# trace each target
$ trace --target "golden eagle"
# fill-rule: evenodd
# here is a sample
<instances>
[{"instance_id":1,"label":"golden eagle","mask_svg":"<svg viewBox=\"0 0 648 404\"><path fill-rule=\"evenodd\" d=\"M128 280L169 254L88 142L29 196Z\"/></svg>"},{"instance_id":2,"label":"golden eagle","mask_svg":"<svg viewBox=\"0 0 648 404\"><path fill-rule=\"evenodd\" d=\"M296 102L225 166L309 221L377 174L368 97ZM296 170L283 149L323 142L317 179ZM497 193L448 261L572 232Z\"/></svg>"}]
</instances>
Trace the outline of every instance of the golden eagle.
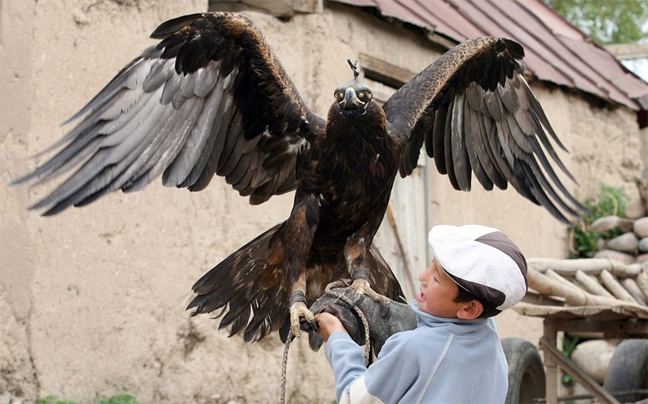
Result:
<instances>
[{"instance_id":1,"label":"golden eagle","mask_svg":"<svg viewBox=\"0 0 648 404\"><path fill-rule=\"evenodd\" d=\"M512 40L493 37L472 38L456 46L398 90L382 107L372 97L372 91L359 81L356 66L353 80L334 90L334 101L325 120L310 111L261 33L251 20L239 14L214 12L184 16L163 23L150 36L161 40L125 67L91 101L69 120L78 122L54 147L59 150L51 159L15 183L37 180L44 181L74 170L72 174L31 209L47 208L45 215L53 215L71 206L83 206L114 190L137 191L162 174L163 185L203 190L215 175L221 176L252 204L261 204L276 195L295 190L294 206L288 219L257 237L215 267L194 285L193 314L219 311L221 328L230 325L232 335L244 330L245 340L257 340L274 331L299 333L299 320L315 321L307 306L320 296L329 282L349 277L358 293L379 294L400 301L404 297L397 280L371 244L385 213L395 176L408 176L415 167L422 146L457 190L470 190L472 173L485 189L513 187L532 202L541 205L563 222L583 208L567 191L551 166L555 164L571 178L553 149L549 136L564 150L523 76L523 48Z\"/></svg>"}]
</instances>

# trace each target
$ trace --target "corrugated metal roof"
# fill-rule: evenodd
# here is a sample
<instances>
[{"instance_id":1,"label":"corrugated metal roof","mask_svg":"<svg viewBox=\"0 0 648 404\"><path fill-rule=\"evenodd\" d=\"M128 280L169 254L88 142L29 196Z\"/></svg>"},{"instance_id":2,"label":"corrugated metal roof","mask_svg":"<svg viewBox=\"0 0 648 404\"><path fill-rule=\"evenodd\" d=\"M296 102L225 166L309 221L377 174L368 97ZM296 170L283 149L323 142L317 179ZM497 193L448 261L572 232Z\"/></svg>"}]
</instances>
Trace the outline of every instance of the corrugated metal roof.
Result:
<instances>
[{"instance_id":1,"label":"corrugated metal roof","mask_svg":"<svg viewBox=\"0 0 648 404\"><path fill-rule=\"evenodd\" d=\"M538 0L331 0L336 2L361 7L374 7L384 16L412 24L457 42L478 36L503 36L516 40L524 46L526 55L524 60L528 73L540 80L584 91L606 100L611 100L637 111L648 111L648 84L625 68L613 55L597 44L561 16Z\"/></svg>"}]
</instances>

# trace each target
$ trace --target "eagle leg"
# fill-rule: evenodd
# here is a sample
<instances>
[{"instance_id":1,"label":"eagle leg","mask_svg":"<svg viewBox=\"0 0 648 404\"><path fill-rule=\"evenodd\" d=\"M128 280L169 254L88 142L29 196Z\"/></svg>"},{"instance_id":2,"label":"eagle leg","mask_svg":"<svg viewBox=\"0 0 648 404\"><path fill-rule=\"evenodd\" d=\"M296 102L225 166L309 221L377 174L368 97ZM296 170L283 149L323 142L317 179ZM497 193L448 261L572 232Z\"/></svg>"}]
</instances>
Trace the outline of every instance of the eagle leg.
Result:
<instances>
[{"instance_id":1,"label":"eagle leg","mask_svg":"<svg viewBox=\"0 0 648 404\"><path fill-rule=\"evenodd\" d=\"M388 298L379 294L372 289L369 282L370 277L369 268L367 265L367 258L373 237L380 224L380 218L378 215L376 220L367 223L363 226L347 240L344 249L344 253L352 283L350 287L356 291L353 306L360 302L364 295L367 295L375 301L387 306L390 303Z\"/></svg>"},{"instance_id":2,"label":"eagle leg","mask_svg":"<svg viewBox=\"0 0 648 404\"><path fill-rule=\"evenodd\" d=\"M289 218L282 227L282 242L284 246L284 263L286 279L286 284L290 286L291 293L289 302L290 312L290 328L294 337L301 337L300 323L302 317L315 330L317 330L317 323L312 312L307 308L306 289L307 285L306 270L307 261L319 220L319 209L320 205L317 197L312 194L298 194L295 198L295 204Z\"/></svg>"},{"instance_id":3,"label":"eagle leg","mask_svg":"<svg viewBox=\"0 0 648 404\"><path fill-rule=\"evenodd\" d=\"M353 307L360 302L364 295L367 295L375 301L380 303L384 306L388 306L390 302L390 299L378 293L371 288L368 279L368 272L367 268L361 267L355 269L351 275L352 281L350 288L356 292L353 302Z\"/></svg>"},{"instance_id":4,"label":"eagle leg","mask_svg":"<svg viewBox=\"0 0 648 404\"><path fill-rule=\"evenodd\" d=\"M291 331L294 336L298 338L301 334L301 322L304 321L308 323L313 331L318 331L318 325L313 313L308 308L306 305L306 298L304 292L299 290L292 293L290 299L290 315Z\"/></svg>"}]
</instances>

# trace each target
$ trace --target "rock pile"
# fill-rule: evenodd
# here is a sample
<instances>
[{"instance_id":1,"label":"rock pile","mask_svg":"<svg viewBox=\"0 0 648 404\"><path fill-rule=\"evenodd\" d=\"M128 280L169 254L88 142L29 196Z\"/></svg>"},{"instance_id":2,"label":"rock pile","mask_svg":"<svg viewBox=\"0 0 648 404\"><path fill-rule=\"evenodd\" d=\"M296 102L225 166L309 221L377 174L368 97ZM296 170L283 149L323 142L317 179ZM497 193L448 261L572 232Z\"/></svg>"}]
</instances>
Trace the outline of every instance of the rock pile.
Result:
<instances>
[{"instance_id":1,"label":"rock pile","mask_svg":"<svg viewBox=\"0 0 648 404\"><path fill-rule=\"evenodd\" d=\"M606 258L616 260L625 264L642 263L648 261L648 217L644 217L637 219L632 219L622 218L615 216L608 216L599 219L592 223L590 230L603 234L605 234L618 228L621 234L609 240L599 239L598 251L595 254L594 258Z\"/></svg>"}]
</instances>

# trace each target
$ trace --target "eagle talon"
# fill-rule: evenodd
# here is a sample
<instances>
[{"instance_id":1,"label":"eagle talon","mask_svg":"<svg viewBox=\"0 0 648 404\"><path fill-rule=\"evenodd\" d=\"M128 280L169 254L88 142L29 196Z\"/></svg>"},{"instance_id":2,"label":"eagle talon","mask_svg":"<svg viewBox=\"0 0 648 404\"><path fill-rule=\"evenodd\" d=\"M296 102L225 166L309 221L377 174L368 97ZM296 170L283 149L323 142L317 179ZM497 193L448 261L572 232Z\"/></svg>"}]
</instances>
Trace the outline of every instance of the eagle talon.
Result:
<instances>
[{"instance_id":1,"label":"eagle talon","mask_svg":"<svg viewBox=\"0 0 648 404\"><path fill-rule=\"evenodd\" d=\"M363 293L356 293L351 305L352 309L354 307L363 300L364 296Z\"/></svg>"},{"instance_id":2,"label":"eagle talon","mask_svg":"<svg viewBox=\"0 0 648 404\"><path fill-rule=\"evenodd\" d=\"M292 304L290 308L290 315L291 331L293 335L297 338L301 336L301 325L302 319L312 327L316 330L318 326L313 313L309 310L304 302L299 301ZM315 323L314 328L313 323Z\"/></svg>"},{"instance_id":3,"label":"eagle talon","mask_svg":"<svg viewBox=\"0 0 648 404\"><path fill-rule=\"evenodd\" d=\"M364 295L366 295L375 301L380 303L384 306L388 306L390 302L390 299L374 291L370 286L367 280L363 279L356 279L349 287L357 292L354 299L352 302L352 307L354 307L361 302Z\"/></svg>"},{"instance_id":4,"label":"eagle talon","mask_svg":"<svg viewBox=\"0 0 648 404\"><path fill-rule=\"evenodd\" d=\"M300 318L300 328L301 330L309 333L312 332L318 332L319 330L319 325L317 321L313 319L312 321L309 321L304 318Z\"/></svg>"}]
</instances>

